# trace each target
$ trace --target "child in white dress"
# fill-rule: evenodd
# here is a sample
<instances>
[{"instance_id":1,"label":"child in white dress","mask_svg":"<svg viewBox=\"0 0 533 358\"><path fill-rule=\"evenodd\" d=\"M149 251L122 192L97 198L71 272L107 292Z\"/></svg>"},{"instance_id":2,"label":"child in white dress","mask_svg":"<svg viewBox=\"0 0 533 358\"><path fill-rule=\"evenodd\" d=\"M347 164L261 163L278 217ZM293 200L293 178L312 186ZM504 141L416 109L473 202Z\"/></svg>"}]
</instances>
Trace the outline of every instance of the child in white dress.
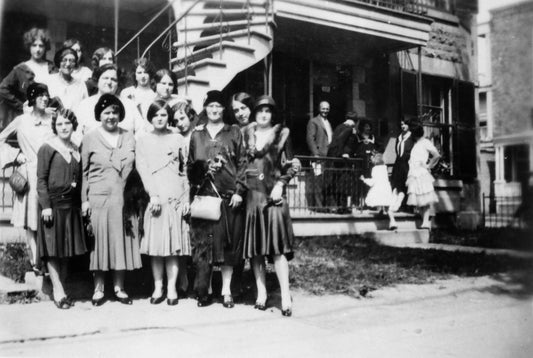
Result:
<instances>
[{"instance_id":1,"label":"child in white dress","mask_svg":"<svg viewBox=\"0 0 533 358\"><path fill-rule=\"evenodd\" d=\"M383 212L387 212L392 202L392 191L388 176L387 166L385 165L382 153L376 153L370 158L373 165L371 172L371 178L365 178L362 174L360 178L364 183L370 187L365 200L366 205L370 207L378 207ZM388 228L392 229L396 229L397 225L393 217Z\"/></svg>"}]
</instances>

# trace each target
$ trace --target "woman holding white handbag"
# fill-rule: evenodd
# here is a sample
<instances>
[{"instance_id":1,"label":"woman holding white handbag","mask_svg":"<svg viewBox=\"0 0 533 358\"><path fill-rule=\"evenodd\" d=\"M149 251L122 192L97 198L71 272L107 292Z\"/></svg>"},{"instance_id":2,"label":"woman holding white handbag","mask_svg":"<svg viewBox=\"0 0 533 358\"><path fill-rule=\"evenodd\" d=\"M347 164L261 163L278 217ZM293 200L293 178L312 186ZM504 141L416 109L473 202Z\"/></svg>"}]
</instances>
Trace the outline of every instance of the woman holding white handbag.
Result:
<instances>
[{"instance_id":1,"label":"woman holding white handbag","mask_svg":"<svg viewBox=\"0 0 533 358\"><path fill-rule=\"evenodd\" d=\"M211 304L209 290L212 265L220 265L222 274L222 286L223 306L227 308L234 307L230 286L234 266L242 260L242 249L244 214L241 203L245 192L244 175L246 160L241 131L238 126L225 124L223 120L223 102L221 91L209 91L204 102L204 109L206 113L207 123L196 128L191 135L188 164L188 174L191 185L191 192L198 196L191 204L191 242L193 249L193 260L196 267L195 290L198 296L198 306L202 307ZM200 201L212 202L215 197L221 198L218 209L215 204L204 206ZM201 209L206 207L216 209L211 212ZM202 196L213 197L209 199L198 200Z\"/></svg>"}]
</instances>

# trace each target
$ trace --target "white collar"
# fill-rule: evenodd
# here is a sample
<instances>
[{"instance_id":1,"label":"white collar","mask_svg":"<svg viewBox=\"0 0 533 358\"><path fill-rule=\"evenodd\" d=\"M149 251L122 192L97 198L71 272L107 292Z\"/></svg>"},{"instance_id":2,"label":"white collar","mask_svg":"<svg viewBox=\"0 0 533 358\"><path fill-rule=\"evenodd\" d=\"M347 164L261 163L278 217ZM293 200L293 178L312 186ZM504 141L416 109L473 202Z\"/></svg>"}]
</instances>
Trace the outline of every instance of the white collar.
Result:
<instances>
[{"instance_id":1,"label":"white collar","mask_svg":"<svg viewBox=\"0 0 533 358\"><path fill-rule=\"evenodd\" d=\"M80 155L79 150L76 145L71 142L71 148L67 147L62 140L55 136L47 143L53 148L64 158L67 163L70 163L73 156L79 163L81 159Z\"/></svg>"}]
</instances>

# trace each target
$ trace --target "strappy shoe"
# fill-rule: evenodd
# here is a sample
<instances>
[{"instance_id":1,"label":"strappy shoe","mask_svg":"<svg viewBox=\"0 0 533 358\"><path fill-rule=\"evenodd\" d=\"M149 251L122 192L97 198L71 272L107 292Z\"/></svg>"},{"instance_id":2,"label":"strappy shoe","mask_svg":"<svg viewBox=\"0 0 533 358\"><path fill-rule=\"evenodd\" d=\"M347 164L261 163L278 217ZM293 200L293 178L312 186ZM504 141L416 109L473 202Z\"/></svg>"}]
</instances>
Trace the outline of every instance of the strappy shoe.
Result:
<instances>
[{"instance_id":1,"label":"strappy shoe","mask_svg":"<svg viewBox=\"0 0 533 358\"><path fill-rule=\"evenodd\" d=\"M64 297L58 301L54 300L54 303L58 309L67 309L71 308L71 305L70 305L67 297L66 296Z\"/></svg>"},{"instance_id":2,"label":"strappy shoe","mask_svg":"<svg viewBox=\"0 0 533 358\"><path fill-rule=\"evenodd\" d=\"M126 305L130 305L132 304L132 300L123 289L115 291L115 299L119 302Z\"/></svg>"},{"instance_id":3,"label":"strappy shoe","mask_svg":"<svg viewBox=\"0 0 533 358\"><path fill-rule=\"evenodd\" d=\"M228 308L232 308L235 306L233 298L231 294L229 295L223 295L223 307Z\"/></svg>"},{"instance_id":4,"label":"strappy shoe","mask_svg":"<svg viewBox=\"0 0 533 358\"><path fill-rule=\"evenodd\" d=\"M94 293L91 301L93 306L97 307L103 305L103 304L105 301L105 296L103 291L95 291ZM101 297L100 295L101 293Z\"/></svg>"}]
</instances>

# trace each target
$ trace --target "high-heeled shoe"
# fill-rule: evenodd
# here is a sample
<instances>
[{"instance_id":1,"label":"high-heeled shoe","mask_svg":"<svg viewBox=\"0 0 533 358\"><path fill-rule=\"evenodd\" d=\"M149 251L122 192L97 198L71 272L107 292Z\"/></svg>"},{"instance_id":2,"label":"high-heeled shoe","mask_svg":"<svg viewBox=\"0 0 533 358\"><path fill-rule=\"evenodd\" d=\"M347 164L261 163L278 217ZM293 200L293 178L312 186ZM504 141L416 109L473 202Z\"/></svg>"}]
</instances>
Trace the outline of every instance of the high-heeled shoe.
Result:
<instances>
[{"instance_id":1,"label":"high-heeled shoe","mask_svg":"<svg viewBox=\"0 0 533 358\"><path fill-rule=\"evenodd\" d=\"M68 299L66 296L64 297L58 301L55 301L54 299L54 303L58 309L67 309L71 308L71 306L68 301Z\"/></svg>"},{"instance_id":2,"label":"high-heeled shoe","mask_svg":"<svg viewBox=\"0 0 533 358\"><path fill-rule=\"evenodd\" d=\"M265 311L267 307L266 306L266 302L259 302L257 300L254 306L254 309L259 309L257 310Z\"/></svg>"},{"instance_id":3,"label":"high-heeled shoe","mask_svg":"<svg viewBox=\"0 0 533 358\"><path fill-rule=\"evenodd\" d=\"M157 305L155 304L159 304L165 300L165 296L163 295L159 296L161 297L154 297L156 298L152 297L150 299L150 304Z\"/></svg>"},{"instance_id":4,"label":"high-heeled shoe","mask_svg":"<svg viewBox=\"0 0 533 358\"><path fill-rule=\"evenodd\" d=\"M95 293L94 293L91 301L93 306L97 307L103 305L103 304L105 301L105 297L103 292L101 291L95 291ZM101 297L97 298L94 297L101 292Z\"/></svg>"},{"instance_id":5,"label":"high-heeled shoe","mask_svg":"<svg viewBox=\"0 0 533 358\"><path fill-rule=\"evenodd\" d=\"M292 308L285 308L287 309L282 309L281 314L283 315L281 316L291 317L292 315Z\"/></svg>"},{"instance_id":6,"label":"high-heeled shoe","mask_svg":"<svg viewBox=\"0 0 533 358\"><path fill-rule=\"evenodd\" d=\"M212 304L212 300L211 296L207 295L208 296L201 296L197 298L197 306L200 307L204 307L208 306Z\"/></svg>"},{"instance_id":7,"label":"high-heeled shoe","mask_svg":"<svg viewBox=\"0 0 533 358\"><path fill-rule=\"evenodd\" d=\"M223 307L228 308L232 308L235 306L234 301L232 295L223 295Z\"/></svg>"},{"instance_id":8,"label":"high-heeled shoe","mask_svg":"<svg viewBox=\"0 0 533 358\"><path fill-rule=\"evenodd\" d=\"M174 306L178 304L179 302L179 298L171 298L173 299L168 298L167 301L167 305L172 306Z\"/></svg>"},{"instance_id":9,"label":"high-heeled shoe","mask_svg":"<svg viewBox=\"0 0 533 358\"><path fill-rule=\"evenodd\" d=\"M117 290L119 291L115 291L115 299L119 302L126 305L130 305L132 304L132 300L131 299L124 290ZM121 294L124 296L119 296Z\"/></svg>"}]
</instances>

